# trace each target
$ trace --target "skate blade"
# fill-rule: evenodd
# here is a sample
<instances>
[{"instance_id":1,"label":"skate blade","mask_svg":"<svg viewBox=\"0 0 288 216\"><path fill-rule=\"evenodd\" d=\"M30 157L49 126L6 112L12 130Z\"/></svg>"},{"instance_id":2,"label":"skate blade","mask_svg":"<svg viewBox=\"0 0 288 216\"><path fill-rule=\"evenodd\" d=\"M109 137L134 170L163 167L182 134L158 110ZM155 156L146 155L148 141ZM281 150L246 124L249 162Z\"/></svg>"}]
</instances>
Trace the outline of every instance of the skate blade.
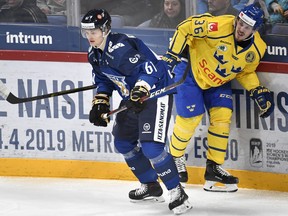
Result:
<instances>
[{"instance_id":1,"label":"skate blade","mask_svg":"<svg viewBox=\"0 0 288 216\"><path fill-rule=\"evenodd\" d=\"M193 208L193 207L187 199L182 205L178 206L173 209L173 213L176 215L184 214L185 213L191 209Z\"/></svg>"},{"instance_id":2,"label":"skate blade","mask_svg":"<svg viewBox=\"0 0 288 216\"><path fill-rule=\"evenodd\" d=\"M149 196L151 197L147 197L143 199L138 200L130 199L130 202L135 203L149 202L150 204L150 202L155 203L160 203L165 202L165 200L163 196L155 197Z\"/></svg>"},{"instance_id":3,"label":"skate blade","mask_svg":"<svg viewBox=\"0 0 288 216\"><path fill-rule=\"evenodd\" d=\"M206 181L203 187L203 188L205 191L214 192L235 192L239 189L238 188L237 184L224 184L220 185L218 182L212 181Z\"/></svg>"}]
</instances>

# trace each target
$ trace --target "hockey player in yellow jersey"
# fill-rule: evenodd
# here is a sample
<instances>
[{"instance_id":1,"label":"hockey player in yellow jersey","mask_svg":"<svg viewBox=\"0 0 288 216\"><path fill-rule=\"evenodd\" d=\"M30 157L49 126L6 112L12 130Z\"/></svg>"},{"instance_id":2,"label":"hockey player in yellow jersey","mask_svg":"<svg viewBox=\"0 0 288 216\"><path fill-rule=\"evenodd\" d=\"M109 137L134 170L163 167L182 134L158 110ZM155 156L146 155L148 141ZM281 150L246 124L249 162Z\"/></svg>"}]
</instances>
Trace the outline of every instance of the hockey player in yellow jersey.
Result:
<instances>
[{"instance_id":1,"label":"hockey player in yellow jersey","mask_svg":"<svg viewBox=\"0 0 288 216\"><path fill-rule=\"evenodd\" d=\"M231 15L213 16L207 13L190 17L179 24L174 34L167 52L163 57L174 72L176 81L181 77L188 63L181 57L185 56L190 59L189 63L192 71L188 76L183 84L177 89L178 93L175 96L175 101L177 114L170 145L170 151L173 156L178 169L179 175L182 182L187 182L188 178L184 156L186 148L196 128L200 122L206 109L208 111L210 123L207 136L208 146L204 190L209 191L223 191L234 192L238 190L238 178L233 176L220 166L224 163L229 135L233 106L231 84L231 80L236 78L243 87L250 92L250 97L255 101L259 108L260 116L264 118L269 116L274 110L274 104L271 92L265 87L261 85L259 80L255 71L266 50L266 44L261 38L257 30L263 23L263 11L253 4L242 9L237 17ZM225 187L218 187L214 184L218 182L223 183Z\"/></svg>"}]
</instances>

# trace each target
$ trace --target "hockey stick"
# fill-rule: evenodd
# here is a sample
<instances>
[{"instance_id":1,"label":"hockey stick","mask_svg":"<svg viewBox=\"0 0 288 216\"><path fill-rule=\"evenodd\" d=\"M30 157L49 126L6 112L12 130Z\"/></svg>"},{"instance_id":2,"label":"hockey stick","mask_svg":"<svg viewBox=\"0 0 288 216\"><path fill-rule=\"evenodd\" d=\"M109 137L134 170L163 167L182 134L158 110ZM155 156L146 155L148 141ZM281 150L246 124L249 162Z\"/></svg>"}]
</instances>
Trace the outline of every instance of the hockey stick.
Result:
<instances>
[{"instance_id":1,"label":"hockey stick","mask_svg":"<svg viewBox=\"0 0 288 216\"><path fill-rule=\"evenodd\" d=\"M51 93L43 95L36 96L24 98L19 98L17 97L12 93L8 90L4 83L0 80L0 96L1 96L7 101L12 104L16 104L28 102L47 98L54 97L67 94L79 92L88 90L93 89L97 87L96 85L92 85L78 88L56 92Z\"/></svg>"},{"instance_id":2,"label":"hockey stick","mask_svg":"<svg viewBox=\"0 0 288 216\"><path fill-rule=\"evenodd\" d=\"M177 87L182 84L185 80L188 74L190 67L190 61L188 61L188 63L187 67L186 67L183 75L180 80L170 85L158 90L151 93L150 96L145 96L140 99L141 102L147 101L148 100L165 93ZM114 114L116 114L125 110L128 109L126 105L124 105L120 107L107 113L103 114L102 113L102 118L104 118L105 119Z\"/></svg>"}]
</instances>

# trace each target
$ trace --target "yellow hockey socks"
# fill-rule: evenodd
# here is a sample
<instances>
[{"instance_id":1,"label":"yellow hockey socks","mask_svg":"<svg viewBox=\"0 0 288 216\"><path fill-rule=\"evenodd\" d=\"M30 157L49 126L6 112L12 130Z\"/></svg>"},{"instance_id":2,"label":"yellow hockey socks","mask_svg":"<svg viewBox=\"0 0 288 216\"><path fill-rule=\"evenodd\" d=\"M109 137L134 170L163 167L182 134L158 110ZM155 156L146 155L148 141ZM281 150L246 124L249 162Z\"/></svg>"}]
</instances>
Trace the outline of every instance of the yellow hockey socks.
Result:
<instances>
[{"instance_id":1,"label":"yellow hockey socks","mask_svg":"<svg viewBox=\"0 0 288 216\"><path fill-rule=\"evenodd\" d=\"M178 115L177 114L173 131L172 138L170 144L170 153L175 157L181 157L185 152L187 146L196 128L200 122L202 118L203 114L195 117L189 118L185 118Z\"/></svg>"},{"instance_id":2,"label":"yellow hockey socks","mask_svg":"<svg viewBox=\"0 0 288 216\"><path fill-rule=\"evenodd\" d=\"M212 108L210 111L210 123L211 121L208 131L208 137L207 135L209 149L208 150L207 158L219 164L223 164L226 153L230 129L230 125L232 113L232 110L231 110L227 108L220 108L216 107L218 108Z\"/></svg>"}]
</instances>

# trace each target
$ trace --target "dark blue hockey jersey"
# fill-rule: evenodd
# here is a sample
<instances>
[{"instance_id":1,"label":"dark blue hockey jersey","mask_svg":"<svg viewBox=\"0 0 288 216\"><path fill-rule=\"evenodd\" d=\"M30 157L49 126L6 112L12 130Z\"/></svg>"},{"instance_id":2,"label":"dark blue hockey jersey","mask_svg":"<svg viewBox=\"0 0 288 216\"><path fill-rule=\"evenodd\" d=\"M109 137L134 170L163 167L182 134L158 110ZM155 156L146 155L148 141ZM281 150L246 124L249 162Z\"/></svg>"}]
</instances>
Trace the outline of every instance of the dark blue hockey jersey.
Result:
<instances>
[{"instance_id":1,"label":"dark blue hockey jersey","mask_svg":"<svg viewBox=\"0 0 288 216\"><path fill-rule=\"evenodd\" d=\"M143 41L133 36L120 33L110 33L107 37L106 45L103 52L99 49L91 47L89 48L88 59L93 68L93 77L94 81L97 86L97 92L105 93L112 96L112 90L117 90L122 98L128 98L130 91L138 80L146 81L151 87L151 92L153 92L169 85L173 83L173 78L169 71L165 62L161 61L157 55L144 44ZM175 92L172 91L168 93Z\"/></svg>"}]
</instances>

